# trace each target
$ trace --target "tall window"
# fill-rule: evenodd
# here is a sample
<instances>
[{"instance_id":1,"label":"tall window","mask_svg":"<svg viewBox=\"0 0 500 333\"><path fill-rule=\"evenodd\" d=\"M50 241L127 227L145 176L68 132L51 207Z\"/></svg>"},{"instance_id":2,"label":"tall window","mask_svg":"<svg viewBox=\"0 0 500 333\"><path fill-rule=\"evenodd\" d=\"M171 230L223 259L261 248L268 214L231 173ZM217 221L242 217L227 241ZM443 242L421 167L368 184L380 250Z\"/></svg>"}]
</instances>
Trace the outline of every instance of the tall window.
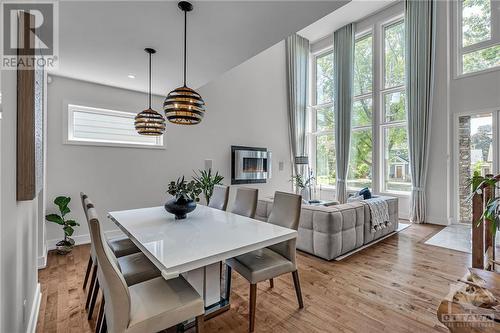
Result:
<instances>
[{"instance_id":1,"label":"tall window","mask_svg":"<svg viewBox=\"0 0 500 333\"><path fill-rule=\"evenodd\" d=\"M459 32L458 51L458 74L465 74L484 70L500 66L500 17L492 9L494 5L492 0L463 0L458 3L457 27Z\"/></svg>"},{"instance_id":2,"label":"tall window","mask_svg":"<svg viewBox=\"0 0 500 333\"><path fill-rule=\"evenodd\" d=\"M411 187L411 182L409 164L408 139L407 130L407 119L405 105L405 44L404 21L402 20L383 26L383 80L382 88L380 92L380 98L382 105L382 114L380 123L383 152L383 156L382 191L389 191L394 192L405 191L410 191Z\"/></svg>"},{"instance_id":3,"label":"tall window","mask_svg":"<svg viewBox=\"0 0 500 333\"><path fill-rule=\"evenodd\" d=\"M336 161L335 154L334 131L333 94L333 54L331 50L314 56L314 81L311 111L312 115L312 139L316 154L315 169L316 167L316 182L320 185L335 185Z\"/></svg>"},{"instance_id":4,"label":"tall window","mask_svg":"<svg viewBox=\"0 0 500 333\"><path fill-rule=\"evenodd\" d=\"M372 94L373 88L373 38L371 33L364 35L356 40L355 45L355 56L353 85L354 91L351 125L352 124L350 158L347 185L349 189L359 189L365 187L372 187L373 134L372 132L373 116L373 98Z\"/></svg>"}]
</instances>

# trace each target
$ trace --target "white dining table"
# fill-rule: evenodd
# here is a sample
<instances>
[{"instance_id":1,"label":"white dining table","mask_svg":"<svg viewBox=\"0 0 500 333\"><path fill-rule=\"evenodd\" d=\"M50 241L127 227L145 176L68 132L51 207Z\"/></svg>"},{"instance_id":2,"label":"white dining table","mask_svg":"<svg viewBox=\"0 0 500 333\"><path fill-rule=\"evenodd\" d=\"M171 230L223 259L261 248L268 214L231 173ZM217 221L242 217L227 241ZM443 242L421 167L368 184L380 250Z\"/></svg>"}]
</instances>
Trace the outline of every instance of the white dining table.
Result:
<instances>
[{"instance_id":1,"label":"white dining table","mask_svg":"<svg viewBox=\"0 0 500 333\"><path fill-rule=\"evenodd\" d=\"M226 259L298 237L297 231L202 205L198 205L194 211L188 214L187 219L177 220L162 207L155 207L109 212L108 216L160 270L164 279L171 279L182 275L197 291L204 298L206 313L229 309L230 277L226 277L226 282L224 295L221 291L222 264Z\"/></svg>"}]
</instances>

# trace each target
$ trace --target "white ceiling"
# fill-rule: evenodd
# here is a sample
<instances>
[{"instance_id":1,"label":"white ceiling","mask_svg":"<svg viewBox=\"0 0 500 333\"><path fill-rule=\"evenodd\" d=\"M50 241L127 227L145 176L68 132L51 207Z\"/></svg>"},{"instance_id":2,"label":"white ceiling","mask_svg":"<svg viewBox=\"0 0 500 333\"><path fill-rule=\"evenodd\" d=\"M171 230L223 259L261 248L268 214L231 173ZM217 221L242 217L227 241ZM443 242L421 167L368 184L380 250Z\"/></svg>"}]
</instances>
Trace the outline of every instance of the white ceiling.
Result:
<instances>
[{"instance_id":1,"label":"white ceiling","mask_svg":"<svg viewBox=\"0 0 500 333\"><path fill-rule=\"evenodd\" d=\"M59 68L50 72L53 74L140 91L147 91L147 54L142 50L146 47L154 47L158 52L153 57L153 92L162 96L182 84L183 28L183 16L175 1L61 1L59 7ZM334 0L324 1L211 1L194 2L194 11L188 14L188 86L198 88L230 69L280 41L290 34L300 30L349 2ZM136 75L135 79L127 78L130 73Z\"/></svg>"}]
</instances>

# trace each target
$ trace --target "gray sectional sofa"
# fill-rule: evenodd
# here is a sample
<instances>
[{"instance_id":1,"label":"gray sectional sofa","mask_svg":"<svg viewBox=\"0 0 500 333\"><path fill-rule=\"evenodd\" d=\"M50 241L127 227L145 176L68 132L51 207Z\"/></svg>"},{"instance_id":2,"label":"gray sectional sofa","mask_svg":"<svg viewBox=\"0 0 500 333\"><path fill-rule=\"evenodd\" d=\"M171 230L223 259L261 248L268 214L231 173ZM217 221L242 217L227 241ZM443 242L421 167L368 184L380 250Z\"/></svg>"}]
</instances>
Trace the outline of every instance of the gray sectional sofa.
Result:
<instances>
[{"instance_id":1,"label":"gray sectional sofa","mask_svg":"<svg viewBox=\"0 0 500 333\"><path fill-rule=\"evenodd\" d=\"M298 232L297 249L325 259L330 260L347 253L372 242L398 229L398 199L394 197L384 197L383 198L387 201L389 210L389 217L392 224L385 228L371 233L370 209L368 205L363 201L327 206L323 206L303 205ZM266 221L272 209L273 203L272 199L261 199L258 203L256 215L256 219Z\"/></svg>"}]
</instances>

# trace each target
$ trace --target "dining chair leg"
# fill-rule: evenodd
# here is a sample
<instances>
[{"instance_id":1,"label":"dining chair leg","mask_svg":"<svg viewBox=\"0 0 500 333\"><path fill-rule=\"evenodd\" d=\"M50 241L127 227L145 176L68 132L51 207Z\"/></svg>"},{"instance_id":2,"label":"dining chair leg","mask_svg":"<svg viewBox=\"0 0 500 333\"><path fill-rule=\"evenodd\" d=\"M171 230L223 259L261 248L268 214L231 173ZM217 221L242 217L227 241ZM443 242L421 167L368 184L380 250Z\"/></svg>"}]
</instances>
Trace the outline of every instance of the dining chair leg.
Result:
<instances>
[{"instance_id":1,"label":"dining chair leg","mask_svg":"<svg viewBox=\"0 0 500 333\"><path fill-rule=\"evenodd\" d=\"M101 300L96 324L95 329L95 333L99 333L102 325L102 322L104 314L104 303L105 305L104 295Z\"/></svg>"},{"instance_id":2,"label":"dining chair leg","mask_svg":"<svg viewBox=\"0 0 500 333\"><path fill-rule=\"evenodd\" d=\"M93 291L92 292L92 297L91 302L89 308L88 315L88 319L89 321L92 317L93 311L96 301L100 287L99 286L99 281L97 278L96 280Z\"/></svg>"},{"instance_id":3,"label":"dining chair leg","mask_svg":"<svg viewBox=\"0 0 500 333\"><path fill-rule=\"evenodd\" d=\"M250 284L249 306L249 332L253 332L254 331L255 323L255 318L256 302L256 298L257 284Z\"/></svg>"},{"instance_id":4,"label":"dining chair leg","mask_svg":"<svg viewBox=\"0 0 500 333\"><path fill-rule=\"evenodd\" d=\"M83 289L85 289L87 284L91 269L92 269L92 258L89 254L89 259L88 263L84 280L83 285Z\"/></svg>"},{"instance_id":5,"label":"dining chair leg","mask_svg":"<svg viewBox=\"0 0 500 333\"><path fill-rule=\"evenodd\" d=\"M87 298L86 302L85 309L88 310L91 299L93 288L94 290L95 283L97 279L97 266L95 265L93 265L93 271L91 276L90 283L87 293Z\"/></svg>"},{"instance_id":6,"label":"dining chair leg","mask_svg":"<svg viewBox=\"0 0 500 333\"><path fill-rule=\"evenodd\" d=\"M104 314L103 318L99 332L100 333L106 333L107 331L107 326L106 317Z\"/></svg>"},{"instance_id":7,"label":"dining chair leg","mask_svg":"<svg viewBox=\"0 0 500 333\"><path fill-rule=\"evenodd\" d=\"M292 272L293 280L297 298L299 304L299 308L302 309L304 307L303 302L300 284L298 273L297 269L296 271Z\"/></svg>"},{"instance_id":8,"label":"dining chair leg","mask_svg":"<svg viewBox=\"0 0 500 333\"><path fill-rule=\"evenodd\" d=\"M204 329L204 315L201 315L196 317L196 333L203 333Z\"/></svg>"},{"instance_id":9,"label":"dining chair leg","mask_svg":"<svg viewBox=\"0 0 500 333\"><path fill-rule=\"evenodd\" d=\"M269 280L270 284L270 288L274 288L274 283L273 279L271 279Z\"/></svg>"}]
</instances>

